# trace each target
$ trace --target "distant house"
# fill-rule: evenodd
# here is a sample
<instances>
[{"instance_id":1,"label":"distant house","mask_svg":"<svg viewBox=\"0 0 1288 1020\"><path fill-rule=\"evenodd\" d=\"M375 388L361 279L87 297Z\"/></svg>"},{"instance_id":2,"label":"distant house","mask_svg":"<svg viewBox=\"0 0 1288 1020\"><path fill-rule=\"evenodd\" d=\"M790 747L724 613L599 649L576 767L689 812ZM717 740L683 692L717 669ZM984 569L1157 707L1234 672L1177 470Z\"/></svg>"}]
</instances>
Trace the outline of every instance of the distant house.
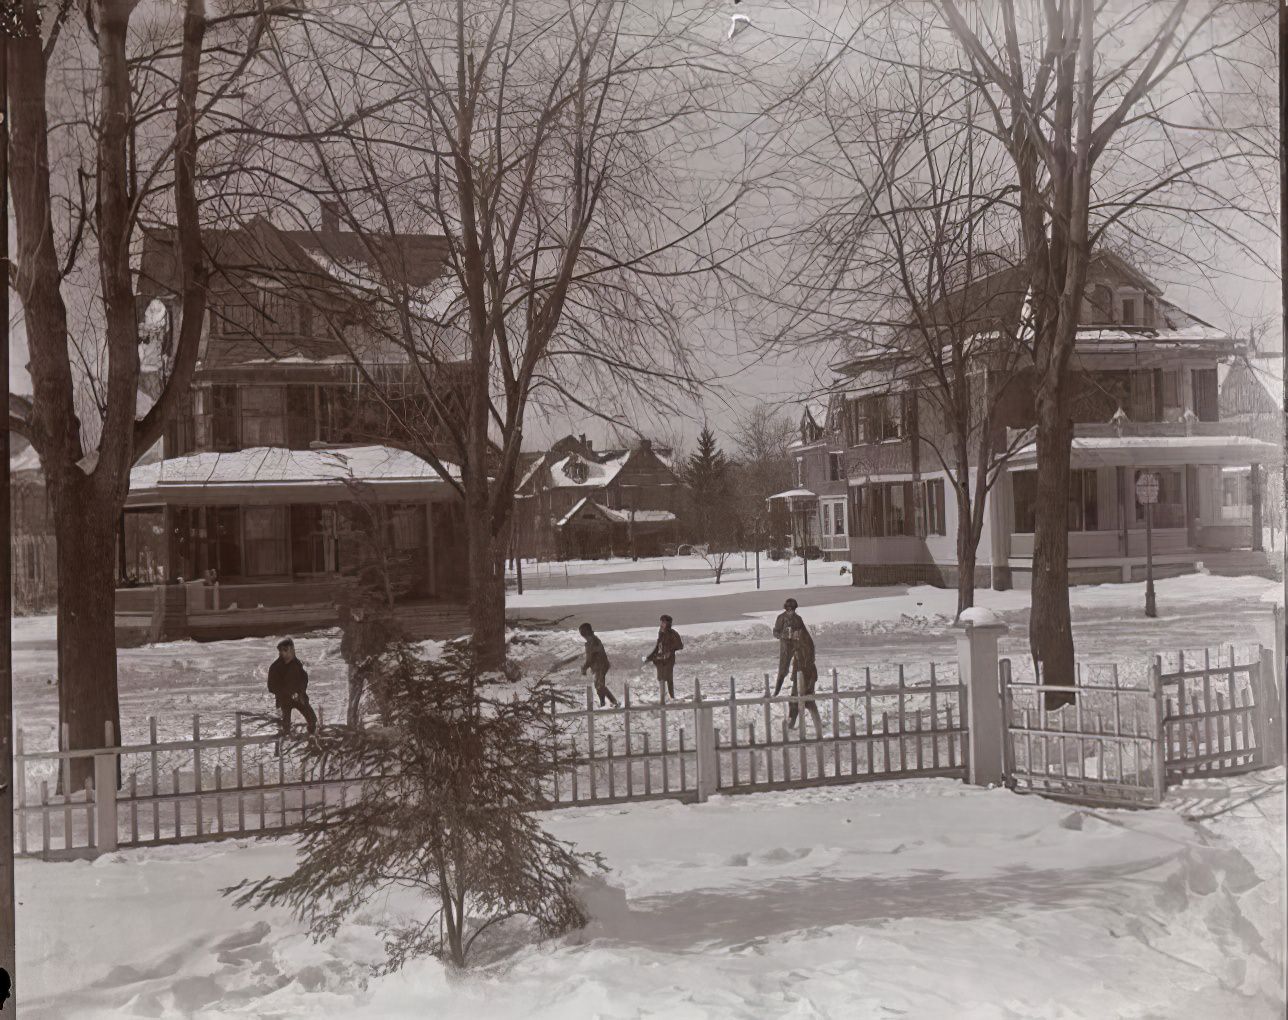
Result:
<instances>
[{"instance_id":1,"label":"distant house","mask_svg":"<svg viewBox=\"0 0 1288 1020\"><path fill-rule=\"evenodd\" d=\"M320 230L283 230L263 219L202 235L215 271L210 287L209 308L191 391L165 430L159 460L135 467L126 506L126 560L141 580L189 583L189 610L223 615L200 619L224 636L279 626L332 623L341 593L379 555L397 563L399 599L457 605L465 598L462 507L451 486L415 453L404 422L432 420L419 368L373 324L382 306L370 297L375 289L396 283L427 304L441 296L446 240L429 234L373 239L340 230L337 213L324 205ZM177 270L169 231L146 233L139 286L146 321L169 343ZM453 337L443 336L433 358L435 400L450 407L457 394ZM118 591L118 614L145 611L151 593ZM372 379L381 380L384 401L369 392Z\"/></svg>"},{"instance_id":2,"label":"distant house","mask_svg":"<svg viewBox=\"0 0 1288 1020\"><path fill-rule=\"evenodd\" d=\"M1284 441L1284 415L1282 405L1282 381L1249 357L1239 357L1232 362L1221 384L1219 398L1221 420L1238 426L1249 436L1277 445ZM1223 466L1220 511L1224 520L1251 525L1253 513L1252 468L1244 465ZM1279 471L1262 472L1261 482L1265 504L1275 511L1264 515L1270 548L1275 548L1284 510L1283 478Z\"/></svg>"},{"instance_id":3,"label":"distant house","mask_svg":"<svg viewBox=\"0 0 1288 1020\"><path fill-rule=\"evenodd\" d=\"M1093 257L1072 364L1074 434L1068 511L1069 573L1072 583L1100 583L1143 578L1145 558L1145 509L1136 501L1136 480L1145 472L1158 475L1160 496L1154 509L1153 548L1159 577L1204 567L1217 572L1269 572L1263 537L1267 466L1281 463L1281 439L1260 424L1265 402L1230 369L1223 398L1218 373L1244 356L1239 341L1166 300L1158 286L1130 263L1104 250ZM794 447L798 485L777 500L795 523L798 544L846 539L846 555L858 585L926 583L953 587L958 575L956 491L939 455L949 436L928 397L929 371L892 341L839 363L826 415L810 409L802 417L802 436ZM994 449L1010 451L985 505L986 520L978 551L975 584L1003 589L1030 586L1033 567L1036 460L1032 370L1008 368L994 341L1017 330L1027 288L1018 270L1004 267L989 272L946 300L981 310L977 345L970 348L972 391L998 408Z\"/></svg>"},{"instance_id":4,"label":"distant house","mask_svg":"<svg viewBox=\"0 0 1288 1020\"><path fill-rule=\"evenodd\" d=\"M670 464L670 449L656 448L646 439L631 448L596 451L587 437L569 435L530 459L517 491L515 545L523 556L549 558L595 558L616 555L656 556L678 540L678 526L684 498L683 485Z\"/></svg>"}]
</instances>

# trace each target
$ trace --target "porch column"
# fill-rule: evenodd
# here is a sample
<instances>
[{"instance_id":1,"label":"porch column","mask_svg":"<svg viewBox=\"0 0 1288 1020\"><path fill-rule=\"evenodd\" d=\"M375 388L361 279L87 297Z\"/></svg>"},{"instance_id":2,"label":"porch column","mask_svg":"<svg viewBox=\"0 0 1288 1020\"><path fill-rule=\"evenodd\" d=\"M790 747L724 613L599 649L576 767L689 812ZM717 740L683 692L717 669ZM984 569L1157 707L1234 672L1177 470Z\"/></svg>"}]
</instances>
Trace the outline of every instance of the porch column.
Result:
<instances>
[{"instance_id":1,"label":"porch column","mask_svg":"<svg viewBox=\"0 0 1288 1020\"><path fill-rule=\"evenodd\" d=\"M1116 471L1116 480L1119 530L1118 539L1120 555L1126 557L1129 553L1128 535L1130 503L1128 501L1131 497L1131 484L1126 466L1117 466Z\"/></svg>"},{"instance_id":2,"label":"porch column","mask_svg":"<svg viewBox=\"0 0 1288 1020\"><path fill-rule=\"evenodd\" d=\"M1260 466L1257 462L1250 465L1250 489L1252 516L1252 543L1251 547L1253 551L1263 551L1263 535L1262 488Z\"/></svg>"},{"instance_id":3,"label":"porch column","mask_svg":"<svg viewBox=\"0 0 1288 1020\"><path fill-rule=\"evenodd\" d=\"M433 501L427 501L424 506L427 559L427 577L426 592L429 597L436 597L438 593L437 582L435 574L435 543Z\"/></svg>"},{"instance_id":4,"label":"porch column","mask_svg":"<svg viewBox=\"0 0 1288 1020\"><path fill-rule=\"evenodd\" d=\"M1197 470L1196 465L1186 464L1184 470L1186 523L1187 533L1187 546L1192 549L1197 547L1198 541L1198 522L1201 511L1201 506Z\"/></svg>"}]
</instances>

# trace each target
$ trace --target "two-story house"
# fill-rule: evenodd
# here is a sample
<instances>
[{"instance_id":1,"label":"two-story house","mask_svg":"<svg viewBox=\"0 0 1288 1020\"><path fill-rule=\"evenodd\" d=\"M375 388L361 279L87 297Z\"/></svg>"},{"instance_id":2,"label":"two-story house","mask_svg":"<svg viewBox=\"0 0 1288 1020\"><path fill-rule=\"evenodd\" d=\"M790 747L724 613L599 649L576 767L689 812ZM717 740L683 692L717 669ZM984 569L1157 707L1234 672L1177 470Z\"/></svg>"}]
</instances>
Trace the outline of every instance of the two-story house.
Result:
<instances>
[{"instance_id":1,"label":"two-story house","mask_svg":"<svg viewBox=\"0 0 1288 1020\"><path fill-rule=\"evenodd\" d=\"M1193 571L1201 564L1215 572L1268 572L1262 538L1264 468L1281 460L1279 445L1256 437L1243 422L1221 420L1218 373L1241 353L1239 341L1166 300L1157 284L1118 256L1102 251L1093 259L1073 361L1071 484L1068 518L1071 583L1097 583L1141 579L1145 569L1145 508L1136 501L1136 479L1144 472L1158 475L1160 492L1153 518L1153 544L1157 576ZM889 344L839 363L827 424L818 440L797 447L802 495L835 491L830 455L840 453L846 469L848 548L856 585L920 583L954 586L958 569L956 492L940 455L948 437L926 397L930 382L917 363ZM1032 377L1013 357L1000 357L995 344L980 343L970 356L971 395L994 406L994 443L1005 459L985 502L986 524L979 544L975 579L978 586L1029 587L1032 574L1036 465ZM989 333L993 337L1020 333L1024 287L1017 268L1000 268L970 284L1001 296L990 314L1012 318ZM1232 520L1224 510L1228 469L1248 474L1248 520Z\"/></svg>"},{"instance_id":2,"label":"two-story house","mask_svg":"<svg viewBox=\"0 0 1288 1020\"><path fill-rule=\"evenodd\" d=\"M190 600L190 609L223 612L221 635L238 629L228 609L316 606L324 622L355 577L382 569L397 576L391 587L402 600L459 601L465 597L461 507L452 487L408 447L415 446L404 423L430 421L425 390L407 356L374 325L382 303L370 299L372 289L391 279L415 295L432 290L442 273L446 250L443 238L412 234L377 241L339 229L336 213L324 207L321 229L289 232L259 218L240 229L208 232L203 238L215 270L210 289L207 321L189 397L164 432L160 459L134 468L127 504L125 561L156 563L166 581L206 582ZM145 239L139 288L146 317L166 331L176 276L170 235L153 231ZM453 358L448 337L431 365L444 385L437 398L451 400ZM117 608L141 608L146 593L121 591ZM148 550L137 548L149 534L157 536ZM248 615L241 625L254 630L258 621Z\"/></svg>"},{"instance_id":3,"label":"two-story house","mask_svg":"<svg viewBox=\"0 0 1288 1020\"><path fill-rule=\"evenodd\" d=\"M677 541L684 488L669 461L670 451L643 439L631 448L596 451L585 435L569 435L532 460L518 486L516 508L520 555L559 558L598 558L616 555L655 556Z\"/></svg>"}]
</instances>

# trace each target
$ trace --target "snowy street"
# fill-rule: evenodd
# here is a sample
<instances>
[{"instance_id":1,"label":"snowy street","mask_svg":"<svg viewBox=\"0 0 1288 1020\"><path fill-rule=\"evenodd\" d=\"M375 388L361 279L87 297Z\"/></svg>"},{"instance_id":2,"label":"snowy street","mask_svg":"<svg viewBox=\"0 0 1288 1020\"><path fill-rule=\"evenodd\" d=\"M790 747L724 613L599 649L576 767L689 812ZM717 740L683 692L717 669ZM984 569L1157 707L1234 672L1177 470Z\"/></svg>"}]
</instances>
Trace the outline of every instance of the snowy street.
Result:
<instances>
[{"instance_id":1,"label":"snowy street","mask_svg":"<svg viewBox=\"0 0 1288 1020\"><path fill-rule=\"evenodd\" d=\"M17 877L26 1016L37 1018L176 1016L531 1017L942 1017L985 1018L1276 1017L1281 965L1283 830L1282 798L1264 797L1201 825L1184 822L1175 811L1092 811L943 779L717 799L699 807L667 803L568 810L548 816L554 833L604 855L610 872L585 895L594 920L587 931L548 945L502 944L469 975L452 976L435 960L418 961L394 977L370 978L366 967L382 955L377 931L384 918L415 905L381 896L333 940L314 945L282 911L239 911L217 891L244 878L283 872L293 857L288 842L210 844L112 854L92 864L19 863ZM1241 779L1185 785L1184 810L1196 814L1238 801L1284 775L1282 770Z\"/></svg>"}]
</instances>

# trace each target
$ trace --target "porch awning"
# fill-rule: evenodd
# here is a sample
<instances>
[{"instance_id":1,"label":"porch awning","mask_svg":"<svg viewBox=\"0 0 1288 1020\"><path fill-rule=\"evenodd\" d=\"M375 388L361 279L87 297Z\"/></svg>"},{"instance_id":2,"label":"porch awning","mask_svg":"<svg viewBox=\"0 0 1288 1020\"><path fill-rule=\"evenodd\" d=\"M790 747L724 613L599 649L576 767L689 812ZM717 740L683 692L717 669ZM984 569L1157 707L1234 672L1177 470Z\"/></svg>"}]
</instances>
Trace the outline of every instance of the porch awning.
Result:
<instances>
[{"instance_id":1,"label":"porch awning","mask_svg":"<svg viewBox=\"0 0 1288 1020\"><path fill-rule=\"evenodd\" d=\"M381 446L297 450L272 447L259 447L233 452L201 452L138 466L132 472L126 506L246 504L269 505L309 502L341 502L358 498L365 493L382 500L430 501L451 499L455 492L427 461L407 451ZM452 477L459 477L459 470L451 466Z\"/></svg>"},{"instance_id":2,"label":"porch awning","mask_svg":"<svg viewBox=\"0 0 1288 1020\"><path fill-rule=\"evenodd\" d=\"M809 490L800 488L789 490L768 496L766 501L770 501L782 499L790 501L801 500L818 499L817 494Z\"/></svg>"},{"instance_id":3,"label":"porch awning","mask_svg":"<svg viewBox=\"0 0 1288 1020\"><path fill-rule=\"evenodd\" d=\"M1159 466L1214 465L1226 466L1279 463L1283 457L1279 445L1244 436L1191 435L1179 436L1080 437L1072 440L1071 467L1084 468L1102 466ZM1028 444L1014 453L1007 464L1011 470L1023 470L1036 464L1036 444Z\"/></svg>"}]
</instances>

